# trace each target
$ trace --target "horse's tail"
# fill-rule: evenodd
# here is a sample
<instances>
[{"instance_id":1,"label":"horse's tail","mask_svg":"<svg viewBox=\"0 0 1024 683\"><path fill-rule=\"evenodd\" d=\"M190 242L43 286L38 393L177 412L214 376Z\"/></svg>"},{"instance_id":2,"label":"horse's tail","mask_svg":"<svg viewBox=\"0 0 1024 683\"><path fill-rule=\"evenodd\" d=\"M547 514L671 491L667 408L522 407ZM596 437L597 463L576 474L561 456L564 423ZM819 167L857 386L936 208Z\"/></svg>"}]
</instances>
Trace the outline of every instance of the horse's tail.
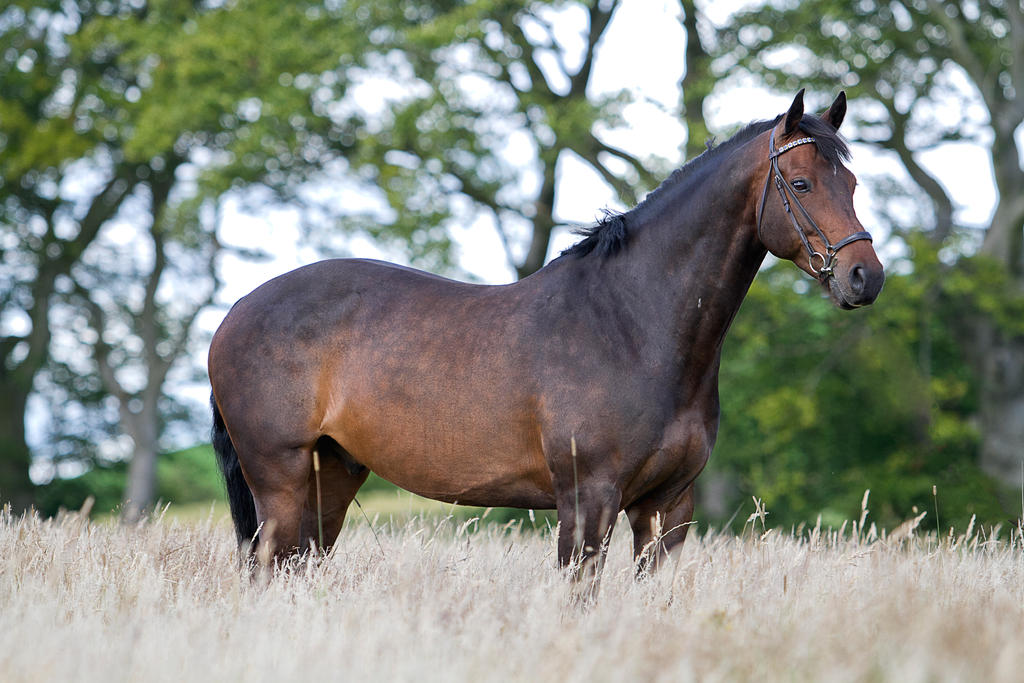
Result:
<instances>
[{"instance_id":1,"label":"horse's tail","mask_svg":"<svg viewBox=\"0 0 1024 683\"><path fill-rule=\"evenodd\" d=\"M230 509L239 544L252 542L257 531L257 518L252 494L243 476L237 454L217 405L211 397L213 415L212 442L220 469L225 480Z\"/></svg>"}]
</instances>

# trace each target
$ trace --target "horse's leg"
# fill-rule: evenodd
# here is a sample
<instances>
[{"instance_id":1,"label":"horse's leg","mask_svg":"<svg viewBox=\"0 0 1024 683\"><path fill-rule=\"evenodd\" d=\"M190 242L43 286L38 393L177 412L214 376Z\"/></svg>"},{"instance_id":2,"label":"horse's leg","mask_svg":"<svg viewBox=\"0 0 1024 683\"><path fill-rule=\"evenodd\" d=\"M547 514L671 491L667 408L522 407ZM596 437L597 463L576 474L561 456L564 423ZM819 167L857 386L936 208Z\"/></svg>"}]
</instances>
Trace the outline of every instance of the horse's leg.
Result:
<instances>
[{"instance_id":1,"label":"horse's leg","mask_svg":"<svg viewBox=\"0 0 1024 683\"><path fill-rule=\"evenodd\" d=\"M559 525L558 548L558 560L561 567L572 567L574 578L590 585L591 598L595 595L606 552L606 543L611 533L618 513L621 500L621 491L612 484L584 485L560 492L557 498L557 513Z\"/></svg>"},{"instance_id":2,"label":"horse's leg","mask_svg":"<svg viewBox=\"0 0 1024 683\"><path fill-rule=\"evenodd\" d=\"M692 482L681 488L671 488L661 491L655 491L630 505L626 510L634 536L634 558L638 576L653 568L657 568L685 539L694 513L694 486Z\"/></svg>"},{"instance_id":3,"label":"horse's leg","mask_svg":"<svg viewBox=\"0 0 1024 683\"><path fill-rule=\"evenodd\" d=\"M354 461L349 454L334 441L325 437L316 444L320 469L319 474L320 501L318 506L316 471L309 472L308 491L303 517L301 536L303 541L308 542L311 538L324 552L329 552L339 535L348 509L358 490L368 477L370 470ZM320 539L321 523L324 536Z\"/></svg>"},{"instance_id":4,"label":"horse's leg","mask_svg":"<svg viewBox=\"0 0 1024 683\"><path fill-rule=\"evenodd\" d=\"M251 489L255 506L259 531L250 552L265 566L271 565L274 559L282 560L300 551L304 540L301 533L303 510L308 498L309 479L312 468L312 446L280 449L257 449L244 447L239 449L245 475Z\"/></svg>"}]
</instances>

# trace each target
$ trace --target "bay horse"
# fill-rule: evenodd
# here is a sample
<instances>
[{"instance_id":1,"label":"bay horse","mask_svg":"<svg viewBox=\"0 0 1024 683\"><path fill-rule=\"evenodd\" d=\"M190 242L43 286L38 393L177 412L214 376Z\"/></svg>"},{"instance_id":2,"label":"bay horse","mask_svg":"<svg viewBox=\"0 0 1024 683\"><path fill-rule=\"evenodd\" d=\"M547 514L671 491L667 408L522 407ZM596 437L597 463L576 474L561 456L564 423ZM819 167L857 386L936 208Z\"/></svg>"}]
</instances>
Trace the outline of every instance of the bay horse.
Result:
<instances>
[{"instance_id":1,"label":"bay horse","mask_svg":"<svg viewBox=\"0 0 1024 683\"><path fill-rule=\"evenodd\" d=\"M873 303L884 282L883 269L851 202L856 178L843 164L850 152L838 130L847 109L843 92L822 116L804 114L802 89L784 115L750 125L679 169L633 210L604 218L558 258L518 283L494 286L461 283L401 266L369 260L339 259L314 263L268 281L235 304L212 339L209 355L214 424L213 439L240 544L260 545L263 559L299 553L319 537L334 544L351 501L371 471L411 492L433 499L466 505L557 509L559 565L601 567L602 545L622 509L632 528L638 571L682 543L694 512L694 482L711 454L719 421L718 373L724 336L767 253L789 260L820 282L836 305L847 310ZM318 515L317 473L323 486Z\"/></svg>"}]
</instances>

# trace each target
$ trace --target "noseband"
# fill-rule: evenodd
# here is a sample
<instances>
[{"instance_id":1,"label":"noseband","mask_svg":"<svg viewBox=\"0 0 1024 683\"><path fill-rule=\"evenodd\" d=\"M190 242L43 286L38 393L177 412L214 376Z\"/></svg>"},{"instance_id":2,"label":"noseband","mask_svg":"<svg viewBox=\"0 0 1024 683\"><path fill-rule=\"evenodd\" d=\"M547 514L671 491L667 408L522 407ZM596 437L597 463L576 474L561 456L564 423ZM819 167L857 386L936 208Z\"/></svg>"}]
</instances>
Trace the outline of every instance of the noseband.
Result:
<instances>
[{"instance_id":1,"label":"noseband","mask_svg":"<svg viewBox=\"0 0 1024 683\"><path fill-rule=\"evenodd\" d=\"M782 173L779 166L778 159L783 153L797 146L815 142L814 137L805 137L792 141L777 150L775 146L775 133L773 129L770 136L770 171L765 183L761 199L757 225L759 240L761 236L761 228L769 185L773 177L785 210L808 254L810 269L823 281L832 276L836 262L836 256L840 249L854 242L861 240L873 241L871 235L865 231L856 232L842 239L837 244L832 244L798 199L796 191ZM803 228L792 210L790 200L796 205L805 220L815 231L825 246L825 254L820 253L813 248ZM822 267L815 269L815 258L820 260Z\"/></svg>"}]
</instances>

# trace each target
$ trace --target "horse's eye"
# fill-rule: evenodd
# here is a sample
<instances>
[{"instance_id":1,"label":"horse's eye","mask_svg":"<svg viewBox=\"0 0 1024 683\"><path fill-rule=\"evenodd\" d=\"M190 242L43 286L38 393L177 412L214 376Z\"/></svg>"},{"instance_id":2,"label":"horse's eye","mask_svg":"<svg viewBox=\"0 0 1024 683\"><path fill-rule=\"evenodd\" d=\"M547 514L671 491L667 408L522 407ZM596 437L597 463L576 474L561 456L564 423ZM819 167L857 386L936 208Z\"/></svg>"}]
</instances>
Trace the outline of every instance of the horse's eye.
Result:
<instances>
[{"instance_id":1,"label":"horse's eye","mask_svg":"<svg viewBox=\"0 0 1024 683\"><path fill-rule=\"evenodd\" d=\"M791 184L794 190L801 193L807 193L811 188L810 182L805 179L801 178L796 178Z\"/></svg>"}]
</instances>

